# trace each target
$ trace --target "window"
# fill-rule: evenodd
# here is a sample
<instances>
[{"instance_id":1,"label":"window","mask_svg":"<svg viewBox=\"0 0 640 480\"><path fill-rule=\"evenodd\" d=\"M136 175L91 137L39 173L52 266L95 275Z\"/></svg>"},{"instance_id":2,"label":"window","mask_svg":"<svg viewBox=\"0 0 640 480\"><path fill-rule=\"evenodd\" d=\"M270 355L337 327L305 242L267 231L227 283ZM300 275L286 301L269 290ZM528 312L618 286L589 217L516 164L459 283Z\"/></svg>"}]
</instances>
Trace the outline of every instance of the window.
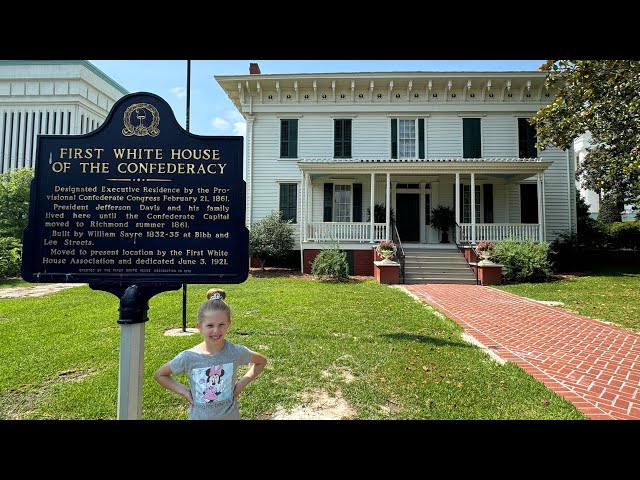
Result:
<instances>
[{"instance_id":1,"label":"window","mask_svg":"<svg viewBox=\"0 0 640 480\"><path fill-rule=\"evenodd\" d=\"M416 135L415 120L404 120L400 119L399 122L398 149L399 147L399 158L416 158Z\"/></svg>"},{"instance_id":2,"label":"window","mask_svg":"<svg viewBox=\"0 0 640 480\"><path fill-rule=\"evenodd\" d=\"M280 149L280 158L297 158L298 127L298 119L290 119L288 120L281 120Z\"/></svg>"},{"instance_id":3,"label":"window","mask_svg":"<svg viewBox=\"0 0 640 480\"><path fill-rule=\"evenodd\" d=\"M424 119L391 119L391 158L425 158L425 132L424 134L425 124Z\"/></svg>"},{"instance_id":4,"label":"window","mask_svg":"<svg viewBox=\"0 0 640 480\"><path fill-rule=\"evenodd\" d=\"M461 187L462 187L461 192L462 199L461 203L462 207L462 223L471 223L471 186L462 184ZM481 219L480 212L480 185L475 185L475 223L480 223ZM455 184L454 187L455 190Z\"/></svg>"},{"instance_id":5,"label":"window","mask_svg":"<svg viewBox=\"0 0 640 480\"><path fill-rule=\"evenodd\" d=\"M481 118L463 118L463 158L482 158L481 147Z\"/></svg>"},{"instance_id":6,"label":"window","mask_svg":"<svg viewBox=\"0 0 640 480\"><path fill-rule=\"evenodd\" d=\"M297 183L280 183L280 205L279 207L281 214L283 220L290 220L294 223L297 223Z\"/></svg>"},{"instance_id":7,"label":"window","mask_svg":"<svg viewBox=\"0 0 640 480\"><path fill-rule=\"evenodd\" d=\"M334 158L351 158L351 141L352 123L351 119L336 119L334 122Z\"/></svg>"},{"instance_id":8,"label":"window","mask_svg":"<svg viewBox=\"0 0 640 480\"><path fill-rule=\"evenodd\" d=\"M333 210L333 222L351 222L351 185L334 185Z\"/></svg>"},{"instance_id":9,"label":"window","mask_svg":"<svg viewBox=\"0 0 640 480\"><path fill-rule=\"evenodd\" d=\"M534 125L529 124L528 119L524 118L519 118L518 121L519 147L519 158L533 158L537 157L537 150L535 145L537 133Z\"/></svg>"}]
</instances>

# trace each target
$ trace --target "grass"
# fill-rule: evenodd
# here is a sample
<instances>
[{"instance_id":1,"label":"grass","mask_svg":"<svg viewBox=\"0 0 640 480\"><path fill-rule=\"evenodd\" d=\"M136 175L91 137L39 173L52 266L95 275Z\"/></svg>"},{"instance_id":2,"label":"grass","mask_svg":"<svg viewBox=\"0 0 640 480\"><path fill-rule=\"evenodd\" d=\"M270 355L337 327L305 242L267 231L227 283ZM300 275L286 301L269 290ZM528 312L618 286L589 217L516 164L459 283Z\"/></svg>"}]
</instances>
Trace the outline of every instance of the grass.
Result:
<instances>
[{"instance_id":1,"label":"grass","mask_svg":"<svg viewBox=\"0 0 640 480\"><path fill-rule=\"evenodd\" d=\"M555 301L563 302L566 309L592 318L604 320L640 333L640 267L598 264L594 264L588 276L579 276L543 283L528 283L499 286L495 288L526 297L538 300Z\"/></svg>"},{"instance_id":2,"label":"grass","mask_svg":"<svg viewBox=\"0 0 640 480\"><path fill-rule=\"evenodd\" d=\"M235 315L227 338L264 354L270 361L262 375L243 392L240 401L242 418L252 419L263 413L299 405L306 391L323 390L340 393L361 419L579 419L586 418L570 404L511 363L501 366L461 339L462 330L453 320L441 319L400 290L368 281L329 283L299 278L249 278L244 284L224 286ZM113 295L83 286L36 298L0 299L0 347L3 359L0 363L0 418L63 419L112 419L116 417L119 342L118 301ZM163 331L181 325L181 291L161 293L150 301L149 320L146 324L143 415L145 419L186 419L186 403L179 397L161 388L151 377L155 369L180 351L198 343L202 337L165 337ZM196 310L210 285L189 285L188 313L189 327L194 324ZM351 382L342 375L346 371L355 377Z\"/></svg>"},{"instance_id":3,"label":"grass","mask_svg":"<svg viewBox=\"0 0 640 480\"><path fill-rule=\"evenodd\" d=\"M28 282L27 282L19 278L11 278L7 279L0 279L0 288L17 287L31 286L36 285Z\"/></svg>"}]
</instances>

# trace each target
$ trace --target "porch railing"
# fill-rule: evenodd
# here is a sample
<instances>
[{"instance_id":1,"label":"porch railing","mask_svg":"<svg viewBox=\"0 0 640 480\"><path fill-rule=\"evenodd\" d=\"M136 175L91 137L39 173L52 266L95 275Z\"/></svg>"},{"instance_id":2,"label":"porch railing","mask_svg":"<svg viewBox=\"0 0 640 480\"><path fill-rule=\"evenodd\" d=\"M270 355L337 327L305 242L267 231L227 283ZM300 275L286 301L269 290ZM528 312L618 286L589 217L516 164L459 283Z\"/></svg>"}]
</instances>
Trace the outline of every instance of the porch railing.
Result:
<instances>
[{"instance_id":1,"label":"porch railing","mask_svg":"<svg viewBox=\"0 0 640 480\"><path fill-rule=\"evenodd\" d=\"M371 223L327 222L308 223L307 240L317 242L349 241L360 242L367 242L371 241ZM386 223L374 223L374 242L386 239Z\"/></svg>"},{"instance_id":2,"label":"porch railing","mask_svg":"<svg viewBox=\"0 0 640 480\"><path fill-rule=\"evenodd\" d=\"M392 220L392 241L397 244L396 256L400 264L400 271L403 285L405 282L405 253L400 236L399 235L396 224Z\"/></svg>"},{"instance_id":3,"label":"porch railing","mask_svg":"<svg viewBox=\"0 0 640 480\"><path fill-rule=\"evenodd\" d=\"M473 269L469 262L465 253L465 247L472 247L470 239L465 236L465 233L461 226L456 223L455 227L456 233L455 238L455 242L457 247L461 253L465 254L465 259L469 267L474 273L475 277L476 285L479 285L478 273L478 269Z\"/></svg>"},{"instance_id":4,"label":"porch railing","mask_svg":"<svg viewBox=\"0 0 640 480\"><path fill-rule=\"evenodd\" d=\"M475 238L476 242L481 240L494 241L502 241L510 238L517 241L531 240L536 242L540 241L539 235L540 229L539 224L513 224L501 223L483 224L477 223L475 226ZM473 224L460 224L460 229L463 236L467 239L473 239L472 231Z\"/></svg>"}]
</instances>

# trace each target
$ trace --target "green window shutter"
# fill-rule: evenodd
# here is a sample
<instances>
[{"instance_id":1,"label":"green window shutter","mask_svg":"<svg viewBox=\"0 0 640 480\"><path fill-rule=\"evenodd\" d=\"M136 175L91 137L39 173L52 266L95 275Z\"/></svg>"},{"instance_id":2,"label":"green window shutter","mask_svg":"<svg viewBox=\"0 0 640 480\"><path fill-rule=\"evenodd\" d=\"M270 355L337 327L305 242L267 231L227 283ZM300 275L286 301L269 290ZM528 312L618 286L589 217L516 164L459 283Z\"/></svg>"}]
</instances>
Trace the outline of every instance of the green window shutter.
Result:
<instances>
[{"instance_id":1,"label":"green window shutter","mask_svg":"<svg viewBox=\"0 0 640 480\"><path fill-rule=\"evenodd\" d=\"M480 185L475 185L475 215L476 219L475 222L477 223L481 223L480 201Z\"/></svg>"},{"instance_id":2,"label":"green window shutter","mask_svg":"<svg viewBox=\"0 0 640 480\"><path fill-rule=\"evenodd\" d=\"M334 157L337 158L343 157L343 120L334 120Z\"/></svg>"},{"instance_id":3,"label":"green window shutter","mask_svg":"<svg viewBox=\"0 0 640 480\"><path fill-rule=\"evenodd\" d=\"M343 120L344 124L344 128L343 153L344 157L349 158L352 156L351 152L352 130L352 120L348 119Z\"/></svg>"},{"instance_id":4,"label":"green window shutter","mask_svg":"<svg viewBox=\"0 0 640 480\"><path fill-rule=\"evenodd\" d=\"M283 220L290 220L294 223L297 223L297 184L284 184L280 184L280 210Z\"/></svg>"},{"instance_id":5,"label":"green window shutter","mask_svg":"<svg viewBox=\"0 0 640 480\"><path fill-rule=\"evenodd\" d=\"M463 158L481 158L481 123L479 118L463 118Z\"/></svg>"},{"instance_id":6,"label":"green window shutter","mask_svg":"<svg viewBox=\"0 0 640 480\"><path fill-rule=\"evenodd\" d=\"M298 119L289 120L289 154L288 158L297 158L298 154L297 155L298 133Z\"/></svg>"},{"instance_id":7,"label":"green window shutter","mask_svg":"<svg viewBox=\"0 0 640 480\"><path fill-rule=\"evenodd\" d=\"M397 119L391 119L391 158L395 159L398 158L398 152L397 129Z\"/></svg>"},{"instance_id":8,"label":"green window shutter","mask_svg":"<svg viewBox=\"0 0 640 480\"><path fill-rule=\"evenodd\" d=\"M289 158L289 120L281 120L281 127L280 150L280 158Z\"/></svg>"},{"instance_id":9,"label":"green window shutter","mask_svg":"<svg viewBox=\"0 0 640 480\"><path fill-rule=\"evenodd\" d=\"M418 129L419 151L419 158L424 160L425 156L425 123L424 119L418 119Z\"/></svg>"},{"instance_id":10,"label":"green window shutter","mask_svg":"<svg viewBox=\"0 0 640 480\"><path fill-rule=\"evenodd\" d=\"M333 183L324 183L324 198L323 221L326 222L331 222L332 220L333 191Z\"/></svg>"},{"instance_id":11,"label":"green window shutter","mask_svg":"<svg viewBox=\"0 0 640 480\"><path fill-rule=\"evenodd\" d=\"M362 184L353 184L353 222L362 222Z\"/></svg>"},{"instance_id":12,"label":"green window shutter","mask_svg":"<svg viewBox=\"0 0 640 480\"><path fill-rule=\"evenodd\" d=\"M493 184L484 184L483 192L484 202L484 223L494 223L493 208Z\"/></svg>"}]
</instances>

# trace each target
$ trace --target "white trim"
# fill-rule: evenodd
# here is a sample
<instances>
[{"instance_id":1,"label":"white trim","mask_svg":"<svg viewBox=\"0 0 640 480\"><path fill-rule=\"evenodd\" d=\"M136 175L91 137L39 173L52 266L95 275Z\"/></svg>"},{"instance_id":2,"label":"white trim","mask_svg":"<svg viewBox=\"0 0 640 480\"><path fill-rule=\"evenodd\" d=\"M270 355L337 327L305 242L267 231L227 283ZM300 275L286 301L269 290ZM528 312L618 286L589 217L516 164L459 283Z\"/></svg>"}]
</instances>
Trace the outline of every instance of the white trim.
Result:
<instances>
[{"instance_id":1,"label":"white trim","mask_svg":"<svg viewBox=\"0 0 640 480\"><path fill-rule=\"evenodd\" d=\"M427 118L431 115L430 114L420 112L422 113L417 114L403 113L390 113L386 115L387 117L392 119L395 118L410 119Z\"/></svg>"},{"instance_id":2,"label":"white trim","mask_svg":"<svg viewBox=\"0 0 640 480\"><path fill-rule=\"evenodd\" d=\"M286 113L282 113L284 114L275 114L275 117L279 119L298 119L303 117L305 115L303 114L298 114L290 113L292 114Z\"/></svg>"},{"instance_id":3,"label":"white trim","mask_svg":"<svg viewBox=\"0 0 640 480\"><path fill-rule=\"evenodd\" d=\"M329 117L334 120L339 119L353 119L355 118L359 115L355 113L346 113L344 114L330 114Z\"/></svg>"},{"instance_id":4,"label":"white trim","mask_svg":"<svg viewBox=\"0 0 640 480\"><path fill-rule=\"evenodd\" d=\"M479 118L486 117L488 113L489 112L476 112L470 111L468 112L459 112L458 111L457 116L463 118Z\"/></svg>"},{"instance_id":5,"label":"white trim","mask_svg":"<svg viewBox=\"0 0 640 480\"><path fill-rule=\"evenodd\" d=\"M303 181L300 179L294 180L290 180L274 179L273 181L279 184L282 183L297 183L299 184Z\"/></svg>"}]
</instances>

